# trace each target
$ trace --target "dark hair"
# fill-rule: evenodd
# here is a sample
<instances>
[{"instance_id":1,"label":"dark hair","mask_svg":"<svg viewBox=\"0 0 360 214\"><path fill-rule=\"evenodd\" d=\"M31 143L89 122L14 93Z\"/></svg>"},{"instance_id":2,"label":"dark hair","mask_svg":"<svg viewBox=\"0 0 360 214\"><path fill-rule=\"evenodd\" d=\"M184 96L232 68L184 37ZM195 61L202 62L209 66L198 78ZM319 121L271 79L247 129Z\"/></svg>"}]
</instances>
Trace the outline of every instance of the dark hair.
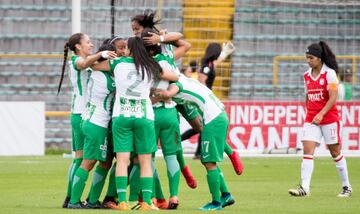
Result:
<instances>
[{"instance_id":1,"label":"dark hair","mask_svg":"<svg viewBox=\"0 0 360 214\"><path fill-rule=\"evenodd\" d=\"M326 64L329 68L333 69L337 74L338 72L338 64L336 60L336 56L335 55L330 48L324 41L320 41L319 43L314 43L309 46L308 47L306 53L313 55L319 58L321 58L322 62Z\"/></svg>"},{"instance_id":2,"label":"dark hair","mask_svg":"<svg viewBox=\"0 0 360 214\"><path fill-rule=\"evenodd\" d=\"M322 55L321 60L330 68L334 70L335 70L336 73L338 73L338 64L336 60L336 56L335 55L330 48L324 41L320 41L319 44L322 48Z\"/></svg>"},{"instance_id":3,"label":"dark hair","mask_svg":"<svg viewBox=\"0 0 360 214\"><path fill-rule=\"evenodd\" d=\"M147 75L150 78L159 79L160 73L162 69L158 63L150 56L145 48L145 46L142 39L138 37L132 37L128 39L128 47L131 55L132 55L136 69L139 73L140 69L142 73L142 80L144 80L144 71L146 71Z\"/></svg>"},{"instance_id":4,"label":"dark hair","mask_svg":"<svg viewBox=\"0 0 360 214\"><path fill-rule=\"evenodd\" d=\"M97 52L97 53L99 52L108 50L109 51L116 51L116 50L115 46L111 43L112 41L112 39L110 38L105 40L104 40L100 47L99 48ZM104 61L107 59L100 57L98 60L99 62Z\"/></svg>"},{"instance_id":5,"label":"dark hair","mask_svg":"<svg viewBox=\"0 0 360 214\"><path fill-rule=\"evenodd\" d=\"M145 46L146 49L151 56L153 56L157 54L160 54L161 52L161 46L156 44L155 45ZM141 34L141 39L145 38L146 37L150 37L151 35L150 36L149 32L157 34L159 33L155 31L157 30L155 30L151 28L144 28L144 29Z\"/></svg>"},{"instance_id":6,"label":"dark hair","mask_svg":"<svg viewBox=\"0 0 360 214\"><path fill-rule=\"evenodd\" d=\"M120 40L124 40L126 39L121 37L116 36L112 37L110 40L109 38L109 43L113 44L117 41Z\"/></svg>"},{"instance_id":7,"label":"dark hair","mask_svg":"<svg viewBox=\"0 0 360 214\"><path fill-rule=\"evenodd\" d=\"M206 66L208 63L213 61L217 59L220 55L222 48L220 44L216 43L210 43L207 47L205 53L205 54L201 61L202 65L202 67Z\"/></svg>"},{"instance_id":8,"label":"dark hair","mask_svg":"<svg viewBox=\"0 0 360 214\"><path fill-rule=\"evenodd\" d=\"M69 49L74 52L76 53L77 51L75 46L77 45L75 44L80 44L80 42L84 35L83 33L76 33L72 35L65 44L64 47L64 55L63 60L62 71L57 93L58 95L61 89L61 86L63 81L65 69L67 57L68 55L68 51Z\"/></svg>"},{"instance_id":9,"label":"dark hair","mask_svg":"<svg viewBox=\"0 0 360 214\"><path fill-rule=\"evenodd\" d=\"M138 23L140 25L145 28L150 28L156 30L156 32L159 32L159 30L154 26L161 23L161 19L157 19L157 20L154 19L156 14L156 12L150 9L146 9L143 14L139 14L134 16L131 20L132 22L134 21Z\"/></svg>"},{"instance_id":10,"label":"dark hair","mask_svg":"<svg viewBox=\"0 0 360 214\"><path fill-rule=\"evenodd\" d=\"M190 61L189 65L191 68L191 72L194 72L192 73L196 72L198 66L196 61L195 60L191 60L193 61Z\"/></svg>"}]
</instances>

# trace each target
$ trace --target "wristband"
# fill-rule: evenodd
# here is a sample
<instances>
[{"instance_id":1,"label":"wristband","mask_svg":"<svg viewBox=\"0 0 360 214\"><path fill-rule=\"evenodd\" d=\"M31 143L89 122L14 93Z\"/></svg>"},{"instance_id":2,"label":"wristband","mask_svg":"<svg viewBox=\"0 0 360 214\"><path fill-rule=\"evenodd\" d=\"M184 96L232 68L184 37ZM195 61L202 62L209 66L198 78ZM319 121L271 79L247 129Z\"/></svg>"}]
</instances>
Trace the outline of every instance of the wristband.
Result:
<instances>
[{"instance_id":1,"label":"wristband","mask_svg":"<svg viewBox=\"0 0 360 214\"><path fill-rule=\"evenodd\" d=\"M164 42L164 36L162 35L160 35L160 42Z\"/></svg>"}]
</instances>

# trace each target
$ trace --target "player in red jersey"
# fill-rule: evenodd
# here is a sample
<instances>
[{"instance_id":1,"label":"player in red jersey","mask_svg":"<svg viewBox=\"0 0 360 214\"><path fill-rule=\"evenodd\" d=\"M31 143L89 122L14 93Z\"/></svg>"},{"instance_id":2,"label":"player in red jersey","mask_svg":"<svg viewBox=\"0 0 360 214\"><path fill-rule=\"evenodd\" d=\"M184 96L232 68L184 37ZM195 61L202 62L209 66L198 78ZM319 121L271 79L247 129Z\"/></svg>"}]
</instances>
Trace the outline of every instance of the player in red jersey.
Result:
<instances>
[{"instance_id":1,"label":"player in red jersey","mask_svg":"<svg viewBox=\"0 0 360 214\"><path fill-rule=\"evenodd\" d=\"M310 67L304 74L304 79L306 94L306 102L307 112L305 122L303 128L303 134L302 141L304 150L304 154L301 167L301 184L299 188L295 189L290 189L289 193L294 196L306 196L310 195L310 183L314 165L313 157L316 145L320 143L321 138L323 138L335 162L337 170L342 182L342 190L338 197L347 197L351 196L352 190L349 182L347 166L345 158L341 153L341 122L336 105L336 101L338 96L338 81L336 73L338 71L338 67L335 56L329 47L325 42L322 41L309 45L306 51L306 60Z\"/></svg>"}]
</instances>

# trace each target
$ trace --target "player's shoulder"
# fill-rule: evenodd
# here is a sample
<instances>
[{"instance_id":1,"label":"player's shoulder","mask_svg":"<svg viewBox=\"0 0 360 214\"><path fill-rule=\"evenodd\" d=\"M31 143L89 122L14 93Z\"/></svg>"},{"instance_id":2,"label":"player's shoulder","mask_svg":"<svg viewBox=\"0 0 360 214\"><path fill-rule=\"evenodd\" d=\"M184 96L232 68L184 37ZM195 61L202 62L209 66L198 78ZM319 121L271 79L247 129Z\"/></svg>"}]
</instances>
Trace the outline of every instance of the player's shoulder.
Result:
<instances>
[{"instance_id":1,"label":"player's shoulder","mask_svg":"<svg viewBox=\"0 0 360 214\"><path fill-rule=\"evenodd\" d=\"M310 77L311 73L311 69L312 70L310 67L309 69L305 71L303 75L304 77L305 78Z\"/></svg>"}]
</instances>

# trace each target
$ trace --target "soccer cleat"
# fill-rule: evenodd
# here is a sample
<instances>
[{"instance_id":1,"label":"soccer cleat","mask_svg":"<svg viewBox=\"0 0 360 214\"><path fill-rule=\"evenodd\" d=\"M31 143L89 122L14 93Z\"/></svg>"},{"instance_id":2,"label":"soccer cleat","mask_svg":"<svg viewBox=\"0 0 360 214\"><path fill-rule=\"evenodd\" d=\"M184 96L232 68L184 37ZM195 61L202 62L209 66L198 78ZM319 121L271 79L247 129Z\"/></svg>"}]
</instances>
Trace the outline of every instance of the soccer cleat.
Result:
<instances>
[{"instance_id":1,"label":"soccer cleat","mask_svg":"<svg viewBox=\"0 0 360 214\"><path fill-rule=\"evenodd\" d=\"M141 202L141 206L139 210L146 211L155 210L159 210L159 208L158 208L152 203L150 204L152 205L150 205L145 202Z\"/></svg>"},{"instance_id":2,"label":"soccer cleat","mask_svg":"<svg viewBox=\"0 0 360 214\"><path fill-rule=\"evenodd\" d=\"M157 199L156 203L153 204L160 209L168 209L168 204L166 200L164 199Z\"/></svg>"},{"instance_id":3,"label":"soccer cleat","mask_svg":"<svg viewBox=\"0 0 360 214\"><path fill-rule=\"evenodd\" d=\"M178 205L179 205L179 201L177 196L174 196L170 198L169 201L167 209L177 209Z\"/></svg>"},{"instance_id":4,"label":"soccer cleat","mask_svg":"<svg viewBox=\"0 0 360 214\"><path fill-rule=\"evenodd\" d=\"M181 171L183 175L185 178L187 184L190 188L195 189L197 187L197 183L188 166L185 166L183 170Z\"/></svg>"},{"instance_id":5,"label":"soccer cleat","mask_svg":"<svg viewBox=\"0 0 360 214\"><path fill-rule=\"evenodd\" d=\"M288 191L290 195L300 197L310 196L310 192L305 191L301 185L299 188L295 189L289 189Z\"/></svg>"},{"instance_id":6,"label":"soccer cleat","mask_svg":"<svg viewBox=\"0 0 360 214\"><path fill-rule=\"evenodd\" d=\"M220 199L221 199L221 204L223 208L227 206L229 206L235 203L235 201L233 197L230 193L225 193L225 194L223 193Z\"/></svg>"},{"instance_id":7,"label":"soccer cleat","mask_svg":"<svg viewBox=\"0 0 360 214\"><path fill-rule=\"evenodd\" d=\"M70 197L66 197L63 203L62 208L68 208L68 204L70 200Z\"/></svg>"},{"instance_id":8,"label":"soccer cleat","mask_svg":"<svg viewBox=\"0 0 360 214\"><path fill-rule=\"evenodd\" d=\"M347 186L345 186L344 185L343 190L336 196L344 198L349 197L352 195L352 188Z\"/></svg>"},{"instance_id":9,"label":"soccer cleat","mask_svg":"<svg viewBox=\"0 0 360 214\"><path fill-rule=\"evenodd\" d=\"M110 208L112 205L112 207L117 205L117 201L116 201L115 197L110 196L106 196L103 201L102 204L103 208Z\"/></svg>"},{"instance_id":10,"label":"soccer cleat","mask_svg":"<svg viewBox=\"0 0 360 214\"><path fill-rule=\"evenodd\" d=\"M231 155L229 156L229 160L230 159L234 169L237 175L241 175L243 171L243 163L242 163L238 154L236 151L233 151Z\"/></svg>"},{"instance_id":11,"label":"soccer cleat","mask_svg":"<svg viewBox=\"0 0 360 214\"><path fill-rule=\"evenodd\" d=\"M129 207L131 207L131 210L139 210L141 206L142 205L138 202L136 202L132 204L129 204Z\"/></svg>"},{"instance_id":12,"label":"soccer cleat","mask_svg":"<svg viewBox=\"0 0 360 214\"><path fill-rule=\"evenodd\" d=\"M110 209L125 211L130 210L128 204L125 202L121 202L117 205L109 207L112 208Z\"/></svg>"},{"instance_id":13,"label":"soccer cleat","mask_svg":"<svg viewBox=\"0 0 360 214\"><path fill-rule=\"evenodd\" d=\"M98 201L94 204L88 202L84 204L84 208L87 209L102 209L105 207L99 202L101 201Z\"/></svg>"},{"instance_id":14,"label":"soccer cleat","mask_svg":"<svg viewBox=\"0 0 360 214\"><path fill-rule=\"evenodd\" d=\"M222 208L222 206L220 202L216 201L213 201L209 203L198 209L201 210L205 211L216 210L221 210Z\"/></svg>"},{"instance_id":15,"label":"soccer cleat","mask_svg":"<svg viewBox=\"0 0 360 214\"><path fill-rule=\"evenodd\" d=\"M79 202L75 204L71 204L69 201L67 208L72 209L85 209L85 207L86 205L80 202Z\"/></svg>"}]
</instances>

